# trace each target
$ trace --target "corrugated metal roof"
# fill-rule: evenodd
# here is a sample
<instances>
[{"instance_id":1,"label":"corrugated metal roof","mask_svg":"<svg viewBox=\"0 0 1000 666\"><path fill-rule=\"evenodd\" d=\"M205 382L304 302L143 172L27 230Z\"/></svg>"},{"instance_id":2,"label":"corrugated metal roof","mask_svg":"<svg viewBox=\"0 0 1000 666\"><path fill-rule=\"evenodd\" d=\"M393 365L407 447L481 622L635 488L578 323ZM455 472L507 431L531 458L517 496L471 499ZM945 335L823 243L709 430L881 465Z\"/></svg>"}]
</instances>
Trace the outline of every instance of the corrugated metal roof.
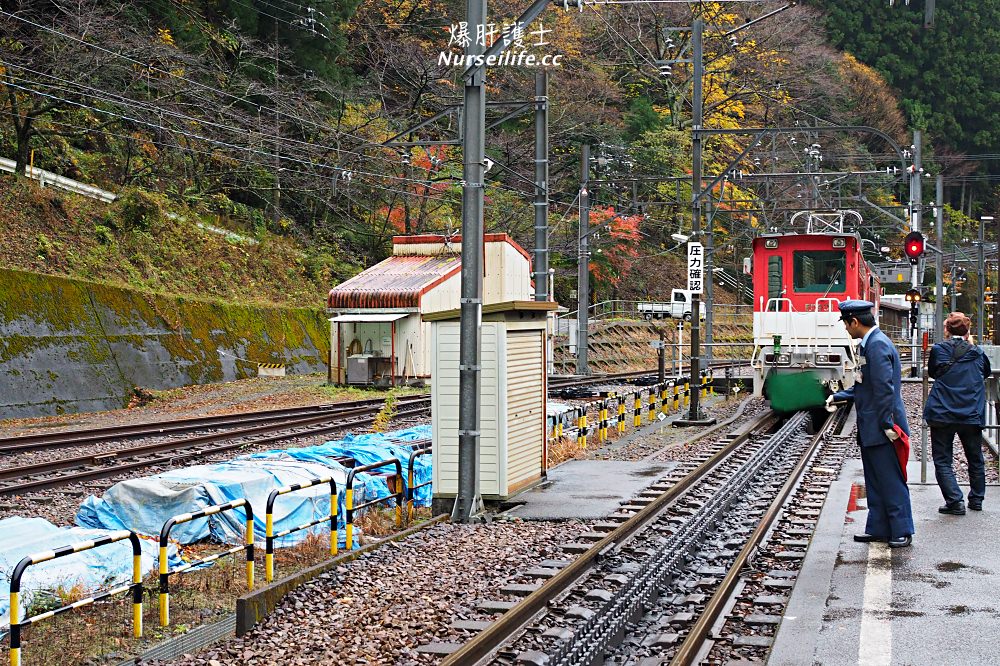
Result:
<instances>
[{"instance_id":1,"label":"corrugated metal roof","mask_svg":"<svg viewBox=\"0 0 1000 666\"><path fill-rule=\"evenodd\" d=\"M460 271L461 261L459 254L448 254L433 256L392 256L332 289L328 299L328 308L361 308L418 307L421 294Z\"/></svg>"}]
</instances>

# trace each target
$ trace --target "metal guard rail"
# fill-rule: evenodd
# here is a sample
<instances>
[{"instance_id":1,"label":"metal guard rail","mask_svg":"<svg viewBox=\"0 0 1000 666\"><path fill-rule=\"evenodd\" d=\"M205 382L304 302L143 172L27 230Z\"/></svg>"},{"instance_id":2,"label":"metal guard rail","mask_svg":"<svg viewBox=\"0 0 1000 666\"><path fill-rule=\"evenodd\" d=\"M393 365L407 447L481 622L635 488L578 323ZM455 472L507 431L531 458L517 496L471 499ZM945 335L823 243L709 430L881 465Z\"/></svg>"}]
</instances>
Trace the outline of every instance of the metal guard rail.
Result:
<instances>
[{"instance_id":1,"label":"metal guard rail","mask_svg":"<svg viewBox=\"0 0 1000 666\"><path fill-rule=\"evenodd\" d=\"M65 612L92 604L125 591L131 591L133 607L133 633L136 638L142 637L142 593L141 548L139 539L136 533L130 530L120 530L98 538L73 544L22 558L12 571L10 587L10 666L20 666L21 636L21 628ZM114 589L20 621L20 596L21 578L28 567L76 553L82 552L120 541L129 540L132 546L133 564L132 583Z\"/></svg>"},{"instance_id":2,"label":"metal guard rail","mask_svg":"<svg viewBox=\"0 0 1000 666\"><path fill-rule=\"evenodd\" d=\"M434 479L414 486L414 471L416 458L421 456L430 454L432 450L431 446L419 449L415 450L409 456L407 467L407 523L412 522L414 511L415 491L420 488L432 485Z\"/></svg>"},{"instance_id":3,"label":"metal guard rail","mask_svg":"<svg viewBox=\"0 0 1000 666\"><path fill-rule=\"evenodd\" d=\"M394 458L353 468L349 471L346 482L345 495L346 519L345 525L346 535L346 550L354 550L353 533L354 511L383 502L390 497L396 497L396 527L402 527L402 507L405 501L405 492L403 488L401 462ZM396 493L390 492L389 497L372 500L357 506L353 506L353 483L355 476L359 473L381 468L391 465L396 468Z\"/></svg>"},{"instance_id":4,"label":"metal guard rail","mask_svg":"<svg viewBox=\"0 0 1000 666\"><path fill-rule=\"evenodd\" d=\"M252 590L254 586L254 522L252 506L246 498L240 498L223 504L214 505L193 513L180 514L167 520L161 529L159 540L159 603L160 625L164 627L169 626L169 575L189 570L195 567L212 562L242 550L246 550L246 569L248 589ZM245 508L246 518L245 544L211 556L189 563L172 571L168 570L167 547L170 531L177 525L233 509Z\"/></svg>"},{"instance_id":5,"label":"metal guard rail","mask_svg":"<svg viewBox=\"0 0 1000 666\"><path fill-rule=\"evenodd\" d=\"M275 540L304 529L329 521L330 525L330 555L336 555L338 551L338 528L337 521L339 512L338 493L336 482L332 476L315 478L305 482L288 485L272 490L267 499L265 514L265 581L270 584L273 580L274 566L273 556ZM328 517L314 520L285 530L276 534L273 533L273 506L279 496L312 487L322 484L330 484L330 509Z\"/></svg>"},{"instance_id":6,"label":"metal guard rail","mask_svg":"<svg viewBox=\"0 0 1000 666\"><path fill-rule=\"evenodd\" d=\"M588 410L596 405L598 413L596 432L599 444L606 441L612 426L616 427L619 433L625 433L626 404L632 405L631 410L633 427L642 427L644 413L648 413L647 424L658 418L657 413L667 414L671 408L680 409L682 398L685 405L689 403L692 391L690 379L674 379L626 394L612 392L603 395L601 399L565 411L554 417L553 431L547 436L552 439L561 439L564 421L576 422L577 443L580 448L587 448L587 438L591 433L588 420ZM696 388L702 396L715 395L713 370L700 374ZM610 408L613 403L618 405L617 414ZM644 392L648 395L645 402L642 397Z\"/></svg>"}]
</instances>

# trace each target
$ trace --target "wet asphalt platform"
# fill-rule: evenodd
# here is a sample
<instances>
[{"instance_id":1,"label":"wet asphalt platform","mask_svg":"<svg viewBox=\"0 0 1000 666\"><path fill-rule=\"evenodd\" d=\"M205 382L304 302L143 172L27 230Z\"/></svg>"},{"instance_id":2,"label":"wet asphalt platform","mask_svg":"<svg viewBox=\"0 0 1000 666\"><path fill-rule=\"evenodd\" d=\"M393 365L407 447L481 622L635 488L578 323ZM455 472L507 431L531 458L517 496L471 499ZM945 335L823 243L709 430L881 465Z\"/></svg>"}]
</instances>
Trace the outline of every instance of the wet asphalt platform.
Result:
<instances>
[{"instance_id":1,"label":"wet asphalt platform","mask_svg":"<svg viewBox=\"0 0 1000 666\"><path fill-rule=\"evenodd\" d=\"M857 501L855 510L848 511L852 484L864 485L860 460L848 460L839 480L833 484L777 634L768 664L778 666L863 664L869 666L935 665L939 666L1000 664L1000 487L988 486L983 511L954 516L937 513L943 501L933 475L933 464L928 464L928 484L920 484L920 462L911 461L907 469L916 532L912 547L892 550L884 544L855 543L852 536L863 532L867 515L864 498Z\"/></svg>"}]
</instances>

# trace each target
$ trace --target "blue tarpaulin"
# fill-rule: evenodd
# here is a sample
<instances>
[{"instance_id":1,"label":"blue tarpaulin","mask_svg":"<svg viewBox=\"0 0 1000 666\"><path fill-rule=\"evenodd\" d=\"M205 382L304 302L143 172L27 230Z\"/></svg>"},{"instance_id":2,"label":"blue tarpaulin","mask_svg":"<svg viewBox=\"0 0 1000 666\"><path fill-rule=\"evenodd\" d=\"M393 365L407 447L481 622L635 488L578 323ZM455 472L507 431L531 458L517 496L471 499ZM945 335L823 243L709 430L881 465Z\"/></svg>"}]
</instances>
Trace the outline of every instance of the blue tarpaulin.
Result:
<instances>
[{"instance_id":1,"label":"blue tarpaulin","mask_svg":"<svg viewBox=\"0 0 1000 666\"><path fill-rule=\"evenodd\" d=\"M16 517L0 520L0 577L8 577L22 557L94 538L115 530L129 529L148 537L158 537L163 524L170 518L240 498L248 498L253 509L256 535L264 536L266 500L272 489L330 475L337 482L340 530L345 525L344 492L348 469L334 458L351 457L360 465L395 457L401 461L404 475L411 450L399 444L431 438L430 425L391 433L350 436L313 447L281 449L244 456L225 463L193 466L116 484L100 498L92 496L83 502L76 516L77 528L60 528L43 519ZM89 593L130 581L132 570L131 546L125 541L29 567L22 584L25 608L40 590L70 590L76 587ZM330 485L324 484L280 496L274 506L274 528L277 533L330 515ZM183 545L208 540L237 544L244 538L245 514L241 508L175 526L170 538ZM385 479L360 472L354 480L355 500L357 504L390 495ZM155 539L143 539L142 572L155 571L157 552ZM277 546L289 546L301 542L310 533L326 532L326 523L297 532L276 541ZM417 484L431 480L431 456L417 458L414 477ZM0 585L0 625L9 625L9 585ZM416 504L427 505L431 500L430 486L417 490ZM174 546L169 549L171 569L183 564ZM386 473L394 473L393 466L384 468Z\"/></svg>"},{"instance_id":2,"label":"blue tarpaulin","mask_svg":"<svg viewBox=\"0 0 1000 666\"><path fill-rule=\"evenodd\" d=\"M253 509L256 534L264 535L266 498L272 489L332 474L338 485L339 528L344 526L344 488L348 471L334 458L351 457L360 465L391 458L400 460L405 475L410 449L397 443L430 438L430 425L391 433L354 436L312 447L280 449L243 456L225 463L195 466L119 483L107 491L102 498L89 497L77 513L76 521L79 526L106 529L133 529L143 534L158 535L161 527L169 518L240 498L248 498ZM328 516L330 505L328 484L282 495L274 506L274 530L279 532ZM242 539L245 517L242 508L177 525L170 537L183 545L208 540L237 544ZM359 472L354 481L356 504L388 496L390 492L383 478ZM431 456L422 456L415 461L415 484L431 480ZM307 534L324 532L324 526L319 525L311 529L295 532L276 542L280 546L294 545L305 539ZM417 491L415 502L419 505L429 504L431 494L429 486ZM389 466L383 471L393 473L393 467Z\"/></svg>"},{"instance_id":3,"label":"blue tarpaulin","mask_svg":"<svg viewBox=\"0 0 1000 666\"><path fill-rule=\"evenodd\" d=\"M22 579L21 609L29 609L39 593L46 591L52 594L74 592L71 601L102 588L108 588L131 582L133 561L130 541L125 540L38 564L28 567ZM12 517L0 520L0 578L9 581L14 568L22 558L106 535L109 530L59 527L41 518ZM144 573L154 569L157 555L156 543L142 539L142 569ZM0 585L0 626L9 628L9 584ZM180 564L175 549L171 549L172 566Z\"/></svg>"}]
</instances>

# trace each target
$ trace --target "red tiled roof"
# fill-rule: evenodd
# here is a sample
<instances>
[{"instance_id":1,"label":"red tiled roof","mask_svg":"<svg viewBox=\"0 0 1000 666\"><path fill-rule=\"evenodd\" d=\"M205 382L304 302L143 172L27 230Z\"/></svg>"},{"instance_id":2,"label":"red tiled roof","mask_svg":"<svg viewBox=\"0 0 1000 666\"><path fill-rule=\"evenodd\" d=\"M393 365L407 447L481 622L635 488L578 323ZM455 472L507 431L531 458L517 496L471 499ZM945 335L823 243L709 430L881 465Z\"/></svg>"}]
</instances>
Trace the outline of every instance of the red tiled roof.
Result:
<instances>
[{"instance_id":1,"label":"red tiled roof","mask_svg":"<svg viewBox=\"0 0 1000 666\"><path fill-rule=\"evenodd\" d=\"M418 307L421 295L460 271L461 259L458 253L432 256L396 256L390 257L332 289L328 294L328 308L377 308Z\"/></svg>"},{"instance_id":2,"label":"red tiled roof","mask_svg":"<svg viewBox=\"0 0 1000 666\"><path fill-rule=\"evenodd\" d=\"M438 234L420 234L422 235L400 236L394 236L392 240L394 246L399 245L434 243L439 243L444 244L446 236ZM518 244L507 233L496 233L490 234L488 233L483 235L485 243L498 242L505 242L509 244L530 262L531 258L527 251ZM450 241L454 243L461 243L462 236L458 234L450 237Z\"/></svg>"}]
</instances>

